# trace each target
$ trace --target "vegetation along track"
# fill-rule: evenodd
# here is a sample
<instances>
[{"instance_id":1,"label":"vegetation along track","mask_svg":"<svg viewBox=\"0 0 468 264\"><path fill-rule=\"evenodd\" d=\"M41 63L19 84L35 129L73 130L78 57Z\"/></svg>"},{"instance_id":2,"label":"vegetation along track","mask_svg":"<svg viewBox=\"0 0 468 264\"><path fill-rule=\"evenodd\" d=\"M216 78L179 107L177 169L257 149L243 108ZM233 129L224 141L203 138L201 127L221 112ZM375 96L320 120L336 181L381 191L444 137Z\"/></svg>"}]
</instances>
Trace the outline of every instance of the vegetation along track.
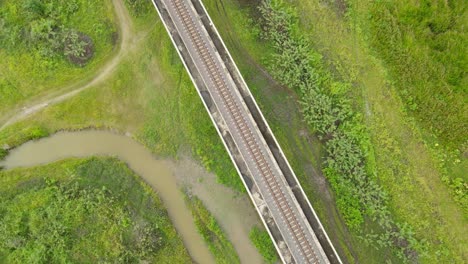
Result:
<instances>
[{"instance_id":1,"label":"vegetation along track","mask_svg":"<svg viewBox=\"0 0 468 264\"><path fill-rule=\"evenodd\" d=\"M37 112L51 105L56 104L74 96L83 91L101 82L111 75L113 71L128 52L136 43L140 39L133 30L132 21L123 1L125 0L112 0L120 31L120 37L119 50L115 56L105 64L93 78L86 83L76 87L70 91L68 90L74 85L70 85L58 90L61 91L68 91L64 93L51 98L35 102L23 107L19 112L17 111L9 115L7 114L0 116L0 121L7 120L1 125L0 130L21 120L32 114Z\"/></svg>"},{"instance_id":2,"label":"vegetation along track","mask_svg":"<svg viewBox=\"0 0 468 264\"><path fill-rule=\"evenodd\" d=\"M228 86L219 66L215 61L207 46L209 45L202 35L186 5L182 0L173 0L169 1L183 25L188 34L187 34L194 46L196 52L200 58L207 73L215 88L214 92L221 98L242 140L247 148L247 151L254 162L260 173L262 183L266 186L268 191L271 195L276 207L280 209L281 218L286 219L287 228L299 248L301 256L306 263L318 263L319 260L311 243L307 238L305 229L299 222L298 217L302 217L295 213L285 194L282 189L278 178L274 175L273 170L268 162L265 158L265 154L261 149L259 143L243 115L241 109Z\"/></svg>"}]
</instances>

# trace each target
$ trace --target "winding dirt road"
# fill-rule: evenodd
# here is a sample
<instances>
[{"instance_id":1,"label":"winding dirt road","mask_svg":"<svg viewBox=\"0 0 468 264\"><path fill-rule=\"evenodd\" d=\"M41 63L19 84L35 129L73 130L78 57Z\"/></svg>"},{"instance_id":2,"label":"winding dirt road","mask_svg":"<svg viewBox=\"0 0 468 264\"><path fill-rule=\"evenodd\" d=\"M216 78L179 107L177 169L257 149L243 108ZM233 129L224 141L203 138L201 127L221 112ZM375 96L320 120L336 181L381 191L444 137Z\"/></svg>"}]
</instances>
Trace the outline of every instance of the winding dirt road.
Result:
<instances>
[{"instance_id":1,"label":"winding dirt road","mask_svg":"<svg viewBox=\"0 0 468 264\"><path fill-rule=\"evenodd\" d=\"M103 66L89 82L76 87L72 84L59 89L59 91L68 91L54 97L35 102L31 102L22 107L20 111L7 114L4 116L0 117L0 120L6 120L4 124L0 127L1 130L19 121L24 119L30 115L39 111L51 105L53 105L63 101L101 82L110 76L122 59L128 52L131 47L135 45L139 38L135 38L135 34L130 16L122 0L112 0L115 10L116 17L119 26L120 38L119 49L116 55Z\"/></svg>"}]
</instances>

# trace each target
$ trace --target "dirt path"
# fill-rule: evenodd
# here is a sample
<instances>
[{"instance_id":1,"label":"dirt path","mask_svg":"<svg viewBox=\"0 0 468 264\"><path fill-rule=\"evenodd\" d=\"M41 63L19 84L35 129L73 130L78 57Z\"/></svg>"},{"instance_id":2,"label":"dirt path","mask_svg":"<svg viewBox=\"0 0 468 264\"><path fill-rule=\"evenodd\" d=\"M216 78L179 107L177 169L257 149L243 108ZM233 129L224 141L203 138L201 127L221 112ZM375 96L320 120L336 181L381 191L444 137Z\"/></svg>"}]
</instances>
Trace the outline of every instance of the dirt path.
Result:
<instances>
[{"instance_id":1,"label":"dirt path","mask_svg":"<svg viewBox=\"0 0 468 264\"><path fill-rule=\"evenodd\" d=\"M68 91L64 93L51 98L28 104L30 106L24 106L19 112L15 113L8 117L8 116L0 118L0 120L7 119L7 120L0 128L2 130L8 126L26 118L30 115L39 111L51 105L53 105L63 101L105 80L115 69L124 56L128 53L128 50L134 46L139 38L135 36L133 29L132 21L122 0L112 0L115 10L116 17L120 31L120 39L119 50L115 56L102 67L90 81L77 87L70 91L71 86L69 85L58 90L61 91Z\"/></svg>"}]
</instances>

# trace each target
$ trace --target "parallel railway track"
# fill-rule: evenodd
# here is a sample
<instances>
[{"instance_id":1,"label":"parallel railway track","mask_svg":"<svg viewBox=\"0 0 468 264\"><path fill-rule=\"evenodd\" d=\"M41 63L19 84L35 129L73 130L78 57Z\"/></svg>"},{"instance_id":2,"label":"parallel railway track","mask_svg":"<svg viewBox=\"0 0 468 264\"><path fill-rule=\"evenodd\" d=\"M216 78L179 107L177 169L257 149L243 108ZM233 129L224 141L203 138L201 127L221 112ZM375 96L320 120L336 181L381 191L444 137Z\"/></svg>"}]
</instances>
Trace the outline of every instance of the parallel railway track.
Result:
<instances>
[{"instance_id":1,"label":"parallel railway track","mask_svg":"<svg viewBox=\"0 0 468 264\"><path fill-rule=\"evenodd\" d=\"M214 91L221 99L237 130L243 143L246 147L248 154L253 161L267 190L286 225L287 232L294 238L295 245L288 244L288 247L296 246L302 259L296 259L296 262L317 263L321 263L311 242L307 237L307 233L311 230L305 230L304 225L300 223L299 217L303 217L292 206L287 198L287 194L284 193L284 184L281 186L281 179L276 176L266 157L266 150L262 150L261 146L254 134L242 110L242 105L235 101L235 96L229 86L225 77L227 73L220 67L210 51L210 44L204 35L200 26L195 23L193 12L191 13L187 4L187 0L166 0L165 2L169 4L174 11L183 26L182 30L186 32L202 64L197 67L203 67L212 83L213 83ZM271 204L267 206L271 209Z\"/></svg>"}]
</instances>

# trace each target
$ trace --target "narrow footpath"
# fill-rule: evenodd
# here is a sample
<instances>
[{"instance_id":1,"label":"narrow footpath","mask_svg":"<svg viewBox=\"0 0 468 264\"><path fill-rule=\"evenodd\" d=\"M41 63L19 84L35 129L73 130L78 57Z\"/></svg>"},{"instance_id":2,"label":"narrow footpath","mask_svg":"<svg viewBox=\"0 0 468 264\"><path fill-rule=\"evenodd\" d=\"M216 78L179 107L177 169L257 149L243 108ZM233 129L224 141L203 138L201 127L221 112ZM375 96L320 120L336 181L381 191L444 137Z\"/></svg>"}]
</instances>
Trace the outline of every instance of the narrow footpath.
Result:
<instances>
[{"instance_id":1,"label":"narrow footpath","mask_svg":"<svg viewBox=\"0 0 468 264\"><path fill-rule=\"evenodd\" d=\"M112 0L115 9L116 19L118 23L120 36L119 37L120 41L119 45L119 49L115 56L106 63L96 74L90 81L77 87L72 87L76 84L72 84L59 89L57 91L66 91L66 92L51 98L39 100L28 103L17 111L0 117L0 120L7 120L1 125L0 130L1 130L33 114L42 110L47 107L61 102L72 97L85 90L103 81L110 76L131 48L133 48L139 39L136 33L133 29L133 24L127 9L122 0Z\"/></svg>"}]
</instances>

